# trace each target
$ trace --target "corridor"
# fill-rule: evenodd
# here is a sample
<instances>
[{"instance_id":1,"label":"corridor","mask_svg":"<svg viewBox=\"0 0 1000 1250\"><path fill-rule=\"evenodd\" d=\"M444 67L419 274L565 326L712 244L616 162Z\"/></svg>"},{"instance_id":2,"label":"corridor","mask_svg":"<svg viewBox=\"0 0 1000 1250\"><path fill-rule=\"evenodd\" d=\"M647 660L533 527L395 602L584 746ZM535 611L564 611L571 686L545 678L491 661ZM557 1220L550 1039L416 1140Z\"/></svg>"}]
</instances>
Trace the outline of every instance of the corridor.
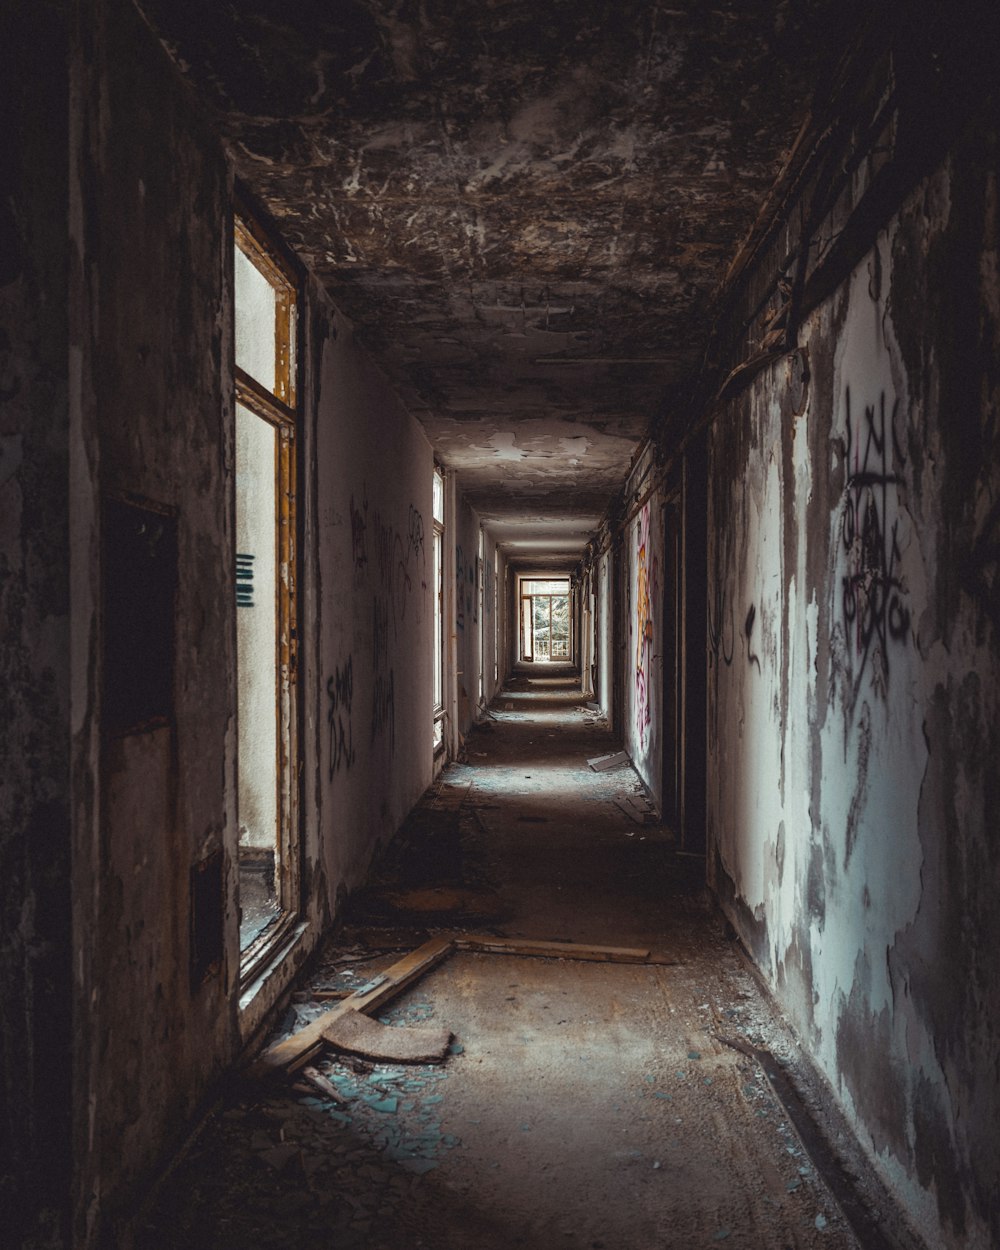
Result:
<instances>
[{"instance_id":1,"label":"corridor","mask_svg":"<svg viewBox=\"0 0 1000 1250\"><path fill-rule=\"evenodd\" d=\"M297 1073L240 1082L175 1166L137 1244L138 1250L179 1250L200 1243L218 1250L340 1249L425 1250L695 1250L699 1247L862 1249L908 1245L898 1224L881 1232L885 1200L862 1165L852 1208L860 1242L824 1181L825 1151L816 1165L757 1060L746 1049L769 1053L805 1098L819 1106L791 1034L774 1012L704 889L701 859L678 854L670 828L635 813L643 788L628 763L597 773L586 763L614 749L604 721L585 707L577 675L552 666L521 666L467 742L467 762L452 764L422 800L296 991L279 1038L331 1007L323 995L371 982L409 950L439 933L566 944L566 950L638 949L638 963L459 951L379 1009L381 1019L401 1032L442 1024L453 1038L443 1063L389 1063L328 1047L307 1071L333 1083L326 1090ZM839 1185L844 1179L850 1158L832 1170Z\"/></svg>"},{"instance_id":2,"label":"corridor","mask_svg":"<svg viewBox=\"0 0 1000 1250\"><path fill-rule=\"evenodd\" d=\"M995 0L546 0L16 0L0 7L0 562L0 1239L14 1250L177 1250L186 1246L636 1250L701 1247L995 1250L1000 1244L1000 313L1000 7Z\"/></svg>"}]
</instances>

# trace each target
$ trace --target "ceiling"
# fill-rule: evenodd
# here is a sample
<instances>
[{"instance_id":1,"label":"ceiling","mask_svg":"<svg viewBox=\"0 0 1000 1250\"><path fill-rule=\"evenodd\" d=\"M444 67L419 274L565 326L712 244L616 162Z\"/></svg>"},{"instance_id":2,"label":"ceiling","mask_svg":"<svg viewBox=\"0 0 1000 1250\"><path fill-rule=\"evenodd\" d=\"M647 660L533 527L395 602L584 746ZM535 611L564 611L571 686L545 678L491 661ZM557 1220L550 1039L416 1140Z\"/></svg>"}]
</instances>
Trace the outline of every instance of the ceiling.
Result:
<instances>
[{"instance_id":1,"label":"ceiling","mask_svg":"<svg viewBox=\"0 0 1000 1250\"><path fill-rule=\"evenodd\" d=\"M820 59L832 40L830 0L672 0L668 3L578 0L255 0L205 5L204 0L139 0L144 14L214 111L242 176L372 349L405 403L424 425L442 463L458 470L461 490L514 554L576 556L597 525L653 418L681 403L708 337L712 295L795 136Z\"/></svg>"}]
</instances>

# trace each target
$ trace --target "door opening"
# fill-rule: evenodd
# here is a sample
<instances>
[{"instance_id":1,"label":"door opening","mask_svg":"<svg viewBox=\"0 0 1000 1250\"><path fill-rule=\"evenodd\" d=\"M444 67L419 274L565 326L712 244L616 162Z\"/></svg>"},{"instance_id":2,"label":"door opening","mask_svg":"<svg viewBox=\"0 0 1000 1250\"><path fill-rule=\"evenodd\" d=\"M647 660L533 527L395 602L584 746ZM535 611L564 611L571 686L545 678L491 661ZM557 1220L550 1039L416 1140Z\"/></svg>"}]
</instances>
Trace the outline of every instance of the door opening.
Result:
<instances>
[{"instance_id":1,"label":"door opening","mask_svg":"<svg viewBox=\"0 0 1000 1250\"><path fill-rule=\"evenodd\" d=\"M522 660L538 662L569 661L572 655L572 621L569 579L534 580L523 579L520 583L521 611L520 616L521 647L520 651Z\"/></svg>"}]
</instances>

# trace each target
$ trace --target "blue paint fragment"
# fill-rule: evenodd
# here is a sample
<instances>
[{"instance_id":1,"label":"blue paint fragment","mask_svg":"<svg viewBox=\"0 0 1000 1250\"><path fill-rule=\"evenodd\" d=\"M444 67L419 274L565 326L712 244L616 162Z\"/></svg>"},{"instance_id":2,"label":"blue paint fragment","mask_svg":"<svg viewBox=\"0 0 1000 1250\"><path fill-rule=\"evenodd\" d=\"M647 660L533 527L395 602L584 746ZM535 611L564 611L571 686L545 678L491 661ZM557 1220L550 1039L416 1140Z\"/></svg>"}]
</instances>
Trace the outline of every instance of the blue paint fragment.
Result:
<instances>
[{"instance_id":1,"label":"blue paint fragment","mask_svg":"<svg viewBox=\"0 0 1000 1250\"><path fill-rule=\"evenodd\" d=\"M449 1049L449 1053L453 1055L460 1055L465 1053L464 1045L457 1041L452 1043Z\"/></svg>"},{"instance_id":2,"label":"blue paint fragment","mask_svg":"<svg viewBox=\"0 0 1000 1250\"><path fill-rule=\"evenodd\" d=\"M713 1238L716 1242L720 1242L729 1238L730 1234L730 1229L720 1229L715 1233Z\"/></svg>"},{"instance_id":3,"label":"blue paint fragment","mask_svg":"<svg viewBox=\"0 0 1000 1250\"><path fill-rule=\"evenodd\" d=\"M400 1161L400 1166L407 1171L419 1175L424 1174L436 1168L439 1165L435 1161L423 1158L414 1158Z\"/></svg>"},{"instance_id":4,"label":"blue paint fragment","mask_svg":"<svg viewBox=\"0 0 1000 1250\"><path fill-rule=\"evenodd\" d=\"M687 1054L688 1059L693 1060L700 1060L701 1056L700 1052L694 1050L690 1050Z\"/></svg>"},{"instance_id":5,"label":"blue paint fragment","mask_svg":"<svg viewBox=\"0 0 1000 1250\"><path fill-rule=\"evenodd\" d=\"M821 1213L816 1216L814 1223L817 1229L821 1230L826 1227L828 1222L825 1216Z\"/></svg>"},{"instance_id":6,"label":"blue paint fragment","mask_svg":"<svg viewBox=\"0 0 1000 1250\"><path fill-rule=\"evenodd\" d=\"M645 1082L649 1084L655 1083L655 1077L651 1074L646 1074L644 1078Z\"/></svg>"},{"instance_id":7,"label":"blue paint fragment","mask_svg":"<svg viewBox=\"0 0 1000 1250\"><path fill-rule=\"evenodd\" d=\"M703 1083L706 1085L713 1085L713 1078L709 1077L705 1077Z\"/></svg>"},{"instance_id":8,"label":"blue paint fragment","mask_svg":"<svg viewBox=\"0 0 1000 1250\"><path fill-rule=\"evenodd\" d=\"M439 1103L443 1101L443 1095L439 1094L427 1096L423 1101L425 1105L431 1105Z\"/></svg>"},{"instance_id":9,"label":"blue paint fragment","mask_svg":"<svg viewBox=\"0 0 1000 1250\"><path fill-rule=\"evenodd\" d=\"M394 1113L397 1111L398 1101L395 1097L388 1097L381 1099L369 1096L364 1098L364 1102L374 1110L383 1113Z\"/></svg>"},{"instance_id":10,"label":"blue paint fragment","mask_svg":"<svg viewBox=\"0 0 1000 1250\"><path fill-rule=\"evenodd\" d=\"M654 1091L654 1097L663 1100L672 1101L672 1095L668 1093L661 1091Z\"/></svg>"}]
</instances>

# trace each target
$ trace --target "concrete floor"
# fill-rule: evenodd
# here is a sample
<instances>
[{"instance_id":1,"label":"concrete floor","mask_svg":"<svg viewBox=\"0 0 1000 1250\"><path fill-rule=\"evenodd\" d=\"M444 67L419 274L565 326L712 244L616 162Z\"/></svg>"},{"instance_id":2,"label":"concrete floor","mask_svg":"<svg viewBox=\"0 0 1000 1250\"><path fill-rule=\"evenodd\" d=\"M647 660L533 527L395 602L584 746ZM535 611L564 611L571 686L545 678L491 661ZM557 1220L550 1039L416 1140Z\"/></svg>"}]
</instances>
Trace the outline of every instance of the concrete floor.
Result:
<instances>
[{"instance_id":1,"label":"concrete floor","mask_svg":"<svg viewBox=\"0 0 1000 1250\"><path fill-rule=\"evenodd\" d=\"M796 1087L816 1117L823 1100L792 1040L765 998L703 889L703 862L675 853L669 829L636 823L619 805L642 789L629 765L595 774L585 760L614 748L604 723L584 710L575 678L552 669L515 678L467 744L467 762L450 768L413 815L297 995L281 1026L286 1033L327 1007L312 995L358 985L441 929L651 948L655 963L626 965L460 952L426 976L382 1013L390 1024L442 1023L455 1035L443 1065L386 1065L329 1053L317 1066L332 1081L338 1097L326 1098L307 1085L243 1088L208 1122L163 1185L138 1237L143 1247L361 1247L373 1250L506 1250L644 1250L720 1246L765 1250L786 1247L870 1248L907 1244L875 1189L853 1196L810 1128L800 1137L778 1089ZM758 1059L728 1043L773 1055L771 1085Z\"/></svg>"}]
</instances>

